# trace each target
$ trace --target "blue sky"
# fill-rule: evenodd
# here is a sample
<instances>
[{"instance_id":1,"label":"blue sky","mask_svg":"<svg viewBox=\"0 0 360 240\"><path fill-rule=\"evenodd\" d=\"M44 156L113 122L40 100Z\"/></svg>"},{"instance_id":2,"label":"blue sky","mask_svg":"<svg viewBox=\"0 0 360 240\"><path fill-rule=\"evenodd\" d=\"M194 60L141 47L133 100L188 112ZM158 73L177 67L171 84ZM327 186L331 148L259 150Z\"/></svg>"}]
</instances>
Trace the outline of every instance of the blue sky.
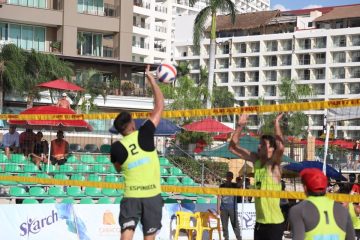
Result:
<instances>
[{"instance_id":1,"label":"blue sky","mask_svg":"<svg viewBox=\"0 0 360 240\"><path fill-rule=\"evenodd\" d=\"M342 5L351 4L360 4L360 0L270 0L272 9L289 10L301 9L306 8L312 8L330 6Z\"/></svg>"}]
</instances>

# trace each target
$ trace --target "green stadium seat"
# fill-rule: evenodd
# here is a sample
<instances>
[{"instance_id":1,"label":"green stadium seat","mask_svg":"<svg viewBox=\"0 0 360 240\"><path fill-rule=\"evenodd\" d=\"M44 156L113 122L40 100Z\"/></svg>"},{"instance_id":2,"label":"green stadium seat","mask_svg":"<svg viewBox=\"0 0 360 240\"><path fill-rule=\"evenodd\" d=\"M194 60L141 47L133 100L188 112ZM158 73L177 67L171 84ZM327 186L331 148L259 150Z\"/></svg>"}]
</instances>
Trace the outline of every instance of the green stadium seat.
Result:
<instances>
[{"instance_id":1,"label":"green stadium seat","mask_svg":"<svg viewBox=\"0 0 360 240\"><path fill-rule=\"evenodd\" d=\"M160 179L160 184L165 185L167 184L166 180L163 178Z\"/></svg>"},{"instance_id":2,"label":"green stadium seat","mask_svg":"<svg viewBox=\"0 0 360 240\"><path fill-rule=\"evenodd\" d=\"M59 171L57 170L55 165L50 164L49 167L49 172L51 173L55 173ZM42 164L41 166L43 170L43 171L47 171L48 167L48 165L46 164Z\"/></svg>"},{"instance_id":3,"label":"green stadium seat","mask_svg":"<svg viewBox=\"0 0 360 240\"><path fill-rule=\"evenodd\" d=\"M5 165L5 172L11 173L14 172L23 172L23 169L17 164L12 163L10 164Z\"/></svg>"},{"instance_id":4,"label":"green stadium seat","mask_svg":"<svg viewBox=\"0 0 360 240\"><path fill-rule=\"evenodd\" d=\"M104 165L100 164L95 164L97 165L93 165L91 169L92 172L97 173L107 173L107 171Z\"/></svg>"},{"instance_id":5,"label":"green stadium seat","mask_svg":"<svg viewBox=\"0 0 360 240\"><path fill-rule=\"evenodd\" d=\"M74 198L70 197L62 199L61 203L68 204L75 204L76 202Z\"/></svg>"},{"instance_id":6,"label":"green stadium seat","mask_svg":"<svg viewBox=\"0 0 360 240\"><path fill-rule=\"evenodd\" d=\"M85 195L93 197L101 197L103 196L100 190L100 189L92 187L87 187L85 190Z\"/></svg>"},{"instance_id":7,"label":"green stadium seat","mask_svg":"<svg viewBox=\"0 0 360 240\"><path fill-rule=\"evenodd\" d=\"M118 173L113 165L110 165L108 172L110 172L108 173L118 174Z\"/></svg>"},{"instance_id":8,"label":"green stadium seat","mask_svg":"<svg viewBox=\"0 0 360 240\"><path fill-rule=\"evenodd\" d=\"M116 197L114 201L114 204L120 204L122 199L122 197Z\"/></svg>"},{"instance_id":9,"label":"green stadium seat","mask_svg":"<svg viewBox=\"0 0 360 240\"><path fill-rule=\"evenodd\" d=\"M79 163L76 157L77 156L71 155L67 158L66 164L72 164Z\"/></svg>"},{"instance_id":10,"label":"green stadium seat","mask_svg":"<svg viewBox=\"0 0 360 240\"><path fill-rule=\"evenodd\" d=\"M101 197L100 199L99 197L97 204L112 204L112 202L110 198L106 197Z\"/></svg>"},{"instance_id":11,"label":"green stadium seat","mask_svg":"<svg viewBox=\"0 0 360 240\"><path fill-rule=\"evenodd\" d=\"M171 167L170 170L170 175L176 176L180 176L184 175L184 174L181 169L180 169L176 167Z\"/></svg>"},{"instance_id":12,"label":"green stadium seat","mask_svg":"<svg viewBox=\"0 0 360 240\"><path fill-rule=\"evenodd\" d=\"M164 201L164 203L178 203L178 200L171 198L166 198Z\"/></svg>"},{"instance_id":13,"label":"green stadium seat","mask_svg":"<svg viewBox=\"0 0 360 240\"><path fill-rule=\"evenodd\" d=\"M101 189L103 190L101 191L103 195L111 197L120 196L121 194L115 189L103 188L105 189Z\"/></svg>"},{"instance_id":14,"label":"green stadium seat","mask_svg":"<svg viewBox=\"0 0 360 240\"><path fill-rule=\"evenodd\" d=\"M44 200L43 198L42 204L53 204L57 203L57 202L55 198L45 198Z\"/></svg>"},{"instance_id":15,"label":"green stadium seat","mask_svg":"<svg viewBox=\"0 0 360 240\"><path fill-rule=\"evenodd\" d=\"M183 177L181 181L183 185L186 185L190 186L195 185L195 184L194 180L189 177Z\"/></svg>"},{"instance_id":16,"label":"green stadium seat","mask_svg":"<svg viewBox=\"0 0 360 240\"><path fill-rule=\"evenodd\" d=\"M82 163L93 164L95 163L94 157L90 155L81 155L80 159Z\"/></svg>"},{"instance_id":17,"label":"green stadium seat","mask_svg":"<svg viewBox=\"0 0 360 240\"><path fill-rule=\"evenodd\" d=\"M27 198L23 200L22 203L23 204L39 204L39 201L36 199L31 198Z\"/></svg>"},{"instance_id":18,"label":"green stadium seat","mask_svg":"<svg viewBox=\"0 0 360 240\"><path fill-rule=\"evenodd\" d=\"M119 178L115 175L106 175L105 178L105 182L111 182L116 183L114 182L119 182Z\"/></svg>"},{"instance_id":19,"label":"green stadium seat","mask_svg":"<svg viewBox=\"0 0 360 240\"><path fill-rule=\"evenodd\" d=\"M77 165L76 172L81 173L86 173L90 172L90 168L89 165L84 164L86 165L81 164L83 165Z\"/></svg>"},{"instance_id":20,"label":"green stadium seat","mask_svg":"<svg viewBox=\"0 0 360 240\"><path fill-rule=\"evenodd\" d=\"M186 198L187 197L196 197L199 195L192 193L182 193L180 194Z\"/></svg>"},{"instance_id":21,"label":"green stadium seat","mask_svg":"<svg viewBox=\"0 0 360 240\"><path fill-rule=\"evenodd\" d=\"M29 173L20 173L16 176L23 177L30 177L33 176ZM18 183L27 185L28 184L36 184L34 182L24 181L18 181Z\"/></svg>"},{"instance_id":22,"label":"green stadium seat","mask_svg":"<svg viewBox=\"0 0 360 240\"><path fill-rule=\"evenodd\" d=\"M38 178L43 178L47 179L51 178L48 174L44 173L39 173L35 176Z\"/></svg>"},{"instance_id":23,"label":"green stadium seat","mask_svg":"<svg viewBox=\"0 0 360 240\"><path fill-rule=\"evenodd\" d=\"M72 174L70 178L72 180L85 181L85 176L84 176L81 174Z\"/></svg>"},{"instance_id":24,"label":"green stadium seat","mask_svg":"<svg viewBox=\"0 0 360 240\"><path fill-rule=\"evenodd\" d=\"M205 203L209 203L208 199L204 198L197 198L196 203L201 203L199 204Z\"/></svg>"},{"instance_id":25,"label":"green stadium seat","mask_svg":"<svg viewBox=\"0 0 360 240\"><path fill-rule=\"evenodd\" d=\"M161 176L165 176L169 175L169 171L165 168L164 167L160 167L160 172Z\"/></svg>"},{"instance_id":26,"label":"green stadium seat","mask_svg":"<svg viewBox=\"0 0 360 240\"><path fill-rule=\"evenodd\" d=\"M170 196L171 195L165 192L161 192L161 197L166 198Z\"/></svg>"},{"instance_id":27,"label":"green stadium seat","mask_svg":"<svg viewBox=\"0 0 360 240\"><path fill-rule=\"evenodd\" d=\"M120 176L119 178L119 182L122 183L126 180L125 179L124 176Z\"/></svg>"},{"instance_id":28,"label":"green stadium seat","mask_svg":"<svg viewBox=\"0 0 360 240\"><path fill-rule=\"evenodd\" d=\"M53 186L49 188L48 193L50 196L57 197L62 197L66 196L66 194L63 189L63 187L57 186Z\"/></svg>"},{"instance_id":29,"label":"green stadium seat","mask_svg":"<svg viewBox=\"0 0 360 240\"><path fill-rule=\"evenodd\" d=\"M69 180L69 178L66 174L58 173L54 175L54 179L61 180Z\"/></svg>"},{"instance_id":30,"label":"green stadium seat","mask_svg":"<svg viewBox=\"0 0 360 240\"><path fill-rule=\"evenodd\" d=\"M11 162L20 164L24 164L28 162L23 154L11 154L10 159Z\"/></svg>"},{"instance_id":31,"label":"green stadium seat","mask_svg":"<svg viewBox=\"0 0 360 240\"><path fill-rule=\"evenodd\" d=\"M70 196L77 198L78 198L86 196L84 195L82 189L81 191L81 187L77 186L70 186L72 187L68 187L67 190L67 195Z\"/></svg>"},{"instance_id":32,"label":"green stadium seat","mask_svg":"<svg viewBox=\"0 0 360 240\"><path fill-rule=\"evenodd\" d=\"M168 177L166 181L168 185L182 185L178 178L176 177Z\"/></svg>"},{"instance_id":33,"label":"green stadium seat","mask_svg":"<svg viewBox=\"0 0 360 240\"><path fill-rule=\"evenodd\" d=\"M9 162L7 156L6 155L1 153L0 156L0 163L8 163Z\"/></svg>"},{"instance_id":34,"label":"green stadium seat","mask_svg":"<svg viewBox=\"0 0 360 240\"><path fill-rule=\"evenodd\" d=\"M10 187L10 193L9 191L10 196L17 197L28 197L29 195L24 188L20 187Z\"/></svg>"},{"instance_id":35,"label":"green stadium seat","mask_svg":"<svg viewBox=\"0 0 360 240\"><path fill-rule=\"evenodd\" d=\"M217 198L216 196L215 198L211 198L210 201L211 204L217 204L218 199Z\"/></svg>"},{"instance_id":36,"label":"green stadium seat","mask_svg":"<svg viewBox=\"0 0 360 240\"><path fill-rule=\"evenodd\" d=\"M90 174L87 179L89 181L97 182L101 182L102 180L101 176L100 176L96 174Z\"/></svg>"},{"instance_id":37,"label":"green stadium seat","mask_svg":"<svg viewBox=\"0 0 360 240\"><path fill-rule=\"evenodd\" d=\"M111 149L111 145L107 144L102 144L100 147L100 152L103 153L110 153Z\"/></svg>"},{"instance_id":38,"label":"green stadium seat","mask_svg":"<svg viewBox=\"0 0 360 240\"><path fill-rule=\"evenodd\" d=\"M160 164L160 166L167 166L171 165L168 159L163 157L161 157L159 158Z\"/></svg>"},{"instance_id":39,"label":"green stadium seat","mask_svg":"<svg viewBox=\"0 0 360 240\"><path fill-rule=\"evenodd\" d=\"M96 162L100 164L111 164L111 162L108 156L102 155L98 155L96 158Z\"/></svg>"},{"instance_id":40,"label":"green stadium seat","mask_svg":"<svg viewBox=\"0 0 360 240\"><path fill-rule=\"evenodd\" d=\"M98 153L99 151L99 149L97 145L95 144L86 144L84 147L84 152L93 153Z\"/></svg>"},{"instance_id":41,"label":"green stadium seat","mask_svg":"<svg viewBox=\"0 0 360 240\"><path fill-rule=\"evenodd\" d=\"M31 196L38 197L43 197L48 196L48 194L44 189L43 187L31 187L29 191L29 195Z\"/></svg>"},{"instance_id":42,"label":"green stadium seat","mask_svg":"<svg viewBox=\"0 0 360 240\"><path fill-rule=\"evenodd\" d=\"M0 173L3 172L5 172L4 165L2 164L0 164Z\"/></svg>"},{"instance_id":43,"label":"green stadium seat","mask_svg":"<svg viewBox=\"0 0 360 240\"><path fill-rule=\"evenodd\" d=\"M74 170L73 166L69 165L62 165L58 168L60 169L56 172L63 173L73 173L74 171Z\"/></svg>"},{"instance_id":44,"label":"green stadium seat","mask_svg":"<svg viewBox=\"0 0 360 240\"><path fill-rule=\"evenodd\" d=\"M80 200L80 204L94 204L94 202L92 198L87 197L85 198L81 198Z\"/></svg>"},{"instance_id":45,"label":"green stadium seat","mask_svg":"<svg viewBox=\"0 0 360 240\"><path fill-rule=\"evenodd\" d=\"M29 163L25 165L24 166L24 172L31 173L35 173L40 172L39 168L35 164Z\"/></svg>"}]
</instances>

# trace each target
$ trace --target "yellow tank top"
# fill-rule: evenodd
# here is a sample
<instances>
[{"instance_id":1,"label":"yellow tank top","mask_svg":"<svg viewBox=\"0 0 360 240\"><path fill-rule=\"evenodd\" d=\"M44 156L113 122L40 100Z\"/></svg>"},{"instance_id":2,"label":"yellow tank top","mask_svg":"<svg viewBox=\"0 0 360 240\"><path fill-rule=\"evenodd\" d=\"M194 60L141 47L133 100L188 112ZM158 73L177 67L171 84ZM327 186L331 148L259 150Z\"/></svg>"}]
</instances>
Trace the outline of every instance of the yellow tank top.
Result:
<instances>
[{"instance_id":1,"label":"yellow tank top","mask_svg":"<svg viewBox=\"0 0 360 240\"><path fill-rule=\"evenodd\" d=\"M306 199L311 202L315 205L318 210L319 214L319 223L314 229L310 231L305 233L305 240L325 240L329 239L340 240L344 240L346 235L344 231L337 225L334 217L334 213L333 209L334 205L334 201L324 196L318 197L311 196Z\"/></svg>"},{"instance_id":2,"label":"yellow tank top","mask_svg":"<svg viewBox=\"0 0 360 240\"><path fill-rule=\"evenodd\" d=\"M280 198L263 198L259 197L255 198L256 218L256 222L264 224L278 224L284 222L284 217L281 211L280 206ZM262 167L259 159L254 163L255 179L255 188L262 190L270 190L281 191L281 184L274 181L266 165Z\"/></svg>"},{"instance_id":3,"label":"yellow tank top","mask_svg":"<svg viewBox=\"0 0 360 240\"><path fill-rule=\"evenodd\" d=\"M355 208L353 204L354 203L349 203L348 210L349 208L349 212L353 225L354 229L360 229L360 220L358 216L356 215Z\"/></svg>"},{"instance_id":4,"label":"yellow tank top","mask_svg":"<svg viewBox=\"0 0 360 240\"><path fill-rule=\"evenodd\" d=\"M124 197L135 198L143 198L155 196L161 193L160 178L160 165L158 156L156 150L151 152L147 152L141 149L138 142L138 131L136 131L120 140L122 144L126 149L128 153L128 157L122 166L122 170L124 174L125 182L125 186Z\"/></svg>"}]
</instances>

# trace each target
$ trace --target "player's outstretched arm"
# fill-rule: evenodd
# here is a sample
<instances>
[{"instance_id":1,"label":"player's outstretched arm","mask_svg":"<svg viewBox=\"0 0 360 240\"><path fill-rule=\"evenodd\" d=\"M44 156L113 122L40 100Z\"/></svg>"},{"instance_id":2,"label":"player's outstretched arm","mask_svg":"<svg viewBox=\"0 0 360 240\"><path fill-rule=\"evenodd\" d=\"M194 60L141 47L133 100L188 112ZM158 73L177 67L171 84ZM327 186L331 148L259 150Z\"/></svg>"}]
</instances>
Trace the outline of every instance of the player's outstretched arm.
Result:
<instances>
[{"instance_id":1,"label":"player's outstretched arm","mask_svg":"<svg viewBox=\"0 0 360 240\"><path fill-rule=\"evenodd\" d=\"M152 112L151 113L150 119L156 127L157 127L160 121L162 113L164 109L164 98L163 94L160 89L154 78L153 74L151 73L150 72L150 65L147 65L146 72L146 76L151 87L154 95L154 108Z\"/></svg>"},{"instance_id":2,"label":"player's outstretched arm","mask_svg":"<svg viewBox=\"0 0 360 240\"><path fill-rule=\"evenodd\" d=\"M283 136L280 125L280 121L284 113L280 113L275 119L274 122L275 132L276 150L274 151L273 158L274 163L280 165L283 156L284 150L284 141Z\"/></svg>"},{"instance_id":3,"label":"player's outstretched arm","mask_svg":"<svg viewBox=\"0 0 360 240\"><path fill-rule=\"evenodd\" d=\"M250 161L255 161L256 159L256 154L252 153L246 149L241 147L238 145L242 129L246 126L248 115L244 114L240 116L235 130L231 138L231 140L229 144L229 150L234 154L245 160Z\"/></svg>"}]
</instances>

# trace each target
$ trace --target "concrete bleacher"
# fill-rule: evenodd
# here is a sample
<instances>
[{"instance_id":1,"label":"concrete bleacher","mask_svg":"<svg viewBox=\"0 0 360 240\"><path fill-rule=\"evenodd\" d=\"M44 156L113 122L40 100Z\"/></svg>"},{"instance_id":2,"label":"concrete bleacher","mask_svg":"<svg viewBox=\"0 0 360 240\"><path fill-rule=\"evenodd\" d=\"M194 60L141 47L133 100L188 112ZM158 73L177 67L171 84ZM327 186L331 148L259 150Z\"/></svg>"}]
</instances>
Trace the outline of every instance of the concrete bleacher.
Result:
<instances>
[{"instance_id":1,"label":"concrete bleacher","mask_svg":"<svg viewBox=\"0 0 360 240\"><path fill-rule=\"evenodd\" d=\"M50 178L64 180L72 180L102 182L118 183L122 183L124 179L122 174L117 172L111 163L108 155L99 153L95 154L78 152L71 155L65 165L57 166L50 165L49 172L46 174L47 165L42 165L42 171L22 154L12 154L10 159L7 159L6 155L0 152L0 175L27 176L43 178ZM102 204L119 203L123 196L123 189L104 189L89 187L67 186L55 186L43 185L25 182L0 181L0 186L5 190L5 194L0 195L0 198L9 200L7 202L14 202L15 199L22 199L24 203L52 203L56 202L75 203L85 204L94 203ZM201 186L190 177L182 172L182 170L170 163L168 159L164 157L160 157L161 173L161 185L188 186ZM211 195L205 196L201 196L192 194L170 193L161 193L165 203L176 202L185 202L190 201L200 203L214 203L216 197Z\"/></svg>"}]
</instances>

